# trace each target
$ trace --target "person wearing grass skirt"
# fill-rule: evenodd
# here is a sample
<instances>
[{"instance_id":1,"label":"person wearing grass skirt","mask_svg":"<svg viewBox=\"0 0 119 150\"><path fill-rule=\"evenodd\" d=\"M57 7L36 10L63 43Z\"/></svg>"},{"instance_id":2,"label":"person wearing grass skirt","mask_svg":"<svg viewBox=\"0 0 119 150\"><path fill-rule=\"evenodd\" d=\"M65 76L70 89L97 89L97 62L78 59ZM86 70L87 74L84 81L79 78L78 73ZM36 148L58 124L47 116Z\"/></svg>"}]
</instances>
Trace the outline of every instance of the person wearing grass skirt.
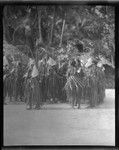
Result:
<instances>
[{"instance_id":1,"label":"person wearing grass skirt","mask_svg":"<svg viewBox=\"0 0 119 150\"><path fill-rule=\"evenodd\" d=\"M97 63L97 68L98 82L98 95L99 99L98 100L98 104L100 104L104 102L105 94L105 82L106 84L105 77L104 69L103 65L98 65Z\"/></svg>"},{"instance_id":2,"label":"person wearing grass skirt","mask_svg":"<svg viewBox=\"0 0 119 150\"><path fill-rule=\"evenodd\" d=\"M65 85L65 89L67 94L67 99L68 97L70 104L71 102L73 109L74 107L74 105L78 104L78 108L79 110L82 96L82 92L83 84L82 85L78 72L77 74L77 69L76 62L74 61L72 61L70 66L67 72L67 81Z\"/></svg>"},{"instance_id":3,"label":"person wearing grass skirt","mask_svg":"<svg viewBox=\"0 0 119 150\"><path fill-rule=\"evenodd\" d=\"M95 61L93 61L93 64L89 67L90 71L90 78L89 76L90 84L90 91L89 102L89 106L90 108L94 108L98 103L98 83L97 68L96 69L97 62Z\"/></svg>"},{"instance_id":4,"label":"person wearing grass skirt","mask_svg":"<svg viewBox=\"0 0 119 150\"><path fill-rule=\"evenodd\" d=\"M41 85L40 87L41 81L39 75L38 69L37 68L35 64L33 67L33 69L31 75L31 80L33 92L32 96L33 102L33 104L36 106L33 108L37 109L40 109L42 105L42 98Z\"/></svg>"},{"instance_id":5,"label":"person wearing grass skirt","mask_svg":"<svg viewBox=\"0 0 119 150\"><path fill-rule=\"evenodd\" d=\"M103 102L105 95L105 76L103 71L102 68L97 65L98 63L98 61L94 59L92 64L89 68L90 70L90 74L89 78L90 82L90 95L89 99L90 98L89 100L90 106L88 106L92 108Z\"/></svg>"},{"instance_id":6,"label":"person wearing grass skirt","mask_svg":"<svg viewBox=\"0 0 119 150\"><path fill-rule=\"evenodd\" d=\"M32 84L31 71L33 70L29 69L28 72L28 74L26 78L26 82L24 83L26 83L25 88L25 99L26 105L28 110L32 109L33 105L33 89Z\"/></svg>"}]
</instances>

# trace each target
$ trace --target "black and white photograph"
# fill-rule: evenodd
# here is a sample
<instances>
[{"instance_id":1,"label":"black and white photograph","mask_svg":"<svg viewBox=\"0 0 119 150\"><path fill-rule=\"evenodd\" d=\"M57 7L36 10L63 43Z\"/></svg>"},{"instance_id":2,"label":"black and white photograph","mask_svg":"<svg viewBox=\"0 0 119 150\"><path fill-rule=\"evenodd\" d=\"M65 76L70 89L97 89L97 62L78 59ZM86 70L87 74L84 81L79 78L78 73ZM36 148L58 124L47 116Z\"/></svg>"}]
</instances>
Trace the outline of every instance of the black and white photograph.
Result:
<instances>
[{"instance_id":1,"label":"black and white photograph","mask_svg":"<svg viewBox=\"0 0 119 150\"><path fill-rule=\"evenodd\" d=\"M3 16L2 20L3 24L3 116L3 146L28 146L55 145L92 146L115 146L115 7L112 5L106 5L72 4L31 4L29 3L20 5L16 3L17 4L5 4L3 8Z\"/></svg>"}]
</instances>

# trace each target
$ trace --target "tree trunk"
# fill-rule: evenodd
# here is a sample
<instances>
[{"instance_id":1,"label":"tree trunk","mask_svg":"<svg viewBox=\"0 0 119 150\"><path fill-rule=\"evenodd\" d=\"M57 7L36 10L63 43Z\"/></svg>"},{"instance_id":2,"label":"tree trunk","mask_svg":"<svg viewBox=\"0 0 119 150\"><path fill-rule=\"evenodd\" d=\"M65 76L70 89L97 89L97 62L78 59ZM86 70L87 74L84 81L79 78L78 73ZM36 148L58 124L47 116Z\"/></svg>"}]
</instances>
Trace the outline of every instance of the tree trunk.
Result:
<instances>
[{"instance_id":1,"label":"tree trunk","mask_svg":"<svg viewBox=\"0 0 119 150\"><path fill-rule=\"evenodd\" d=\"M62 45L62 42L64 30L65 24L65 19L63 20L62 31L60 41L59 47L63 46Z\"/></svg>"},{"instance_id":2,"label":"tree trunk","mask_svg":"<svg viewBox=\"0 0 119 150\"><path fill-rule=\"evenodd\" d=\"M53 16L51 29L51 35L49 41L50 39L49 45L51 45L53 40L53 30L54 32L53 28L54 30L55 17L55 5L54 7Z\"/></svg>"},{"instance_id":3,"label":"tree trunk","mask_svg":"<svg viewBox=\"0 0 119 150\"><path fill-rule=\"evenodd\" d=\"M7 6L5 6L3 12L3 36L5 40L6 40L9 44L12 40L9 30L9 25L8 27L9 21L7 17L7 8L8 10Z\"/></svg>"},{"instance_id":4,"label":"tree trunk","mask_svg":"<svg viewBox=\"0 0 119 150\"><path fill-rule=\"evenodd\" d=\"M38 39L38 44L40 44L44 41L41 41L44 39L42 39L41 26L41 16L42 8L38 6L37 5L37 9L38 23L38 34L39 32ZM38 68L38 48L36 48L36 65Z\"/></svg>"},{"instance_id":5,"label":"tree trunk","mask_svg":"<svg viewBox=\"0 0 119 150\"><path fill-rule=\"evenodd\" d=\"M39 42L41 43L42 42L42 38L41 27L41 13L42 9L41 11L42 8L38 6L37 7L38 19L38 24L39 36Z\"/></svg>"},{"instance_id":6,"label":"tree trunk","mask_svg":"<svg viewBox=\"0 0 119 150\"><path fill-rule=\"evenodd\" d=\"M53 16L52 23L50 35L48 36L49 38L49 42L46 47L45 51L47 55L48 56L52 58L52 59L56 59L55 58L53 54L53 52L49 52L49 49L53 41L53 36L54 30L55 20L56 14L55 16L56 7L54 5Z\"/></svg>"}]
</instances>

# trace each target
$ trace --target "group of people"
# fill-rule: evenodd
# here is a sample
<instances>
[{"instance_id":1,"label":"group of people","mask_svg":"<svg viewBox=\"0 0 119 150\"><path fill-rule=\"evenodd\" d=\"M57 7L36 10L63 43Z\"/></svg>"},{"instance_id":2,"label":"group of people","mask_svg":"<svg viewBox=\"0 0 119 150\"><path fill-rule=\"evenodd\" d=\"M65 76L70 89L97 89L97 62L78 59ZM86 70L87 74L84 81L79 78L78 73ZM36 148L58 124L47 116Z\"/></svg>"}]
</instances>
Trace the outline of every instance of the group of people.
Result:
<instances>
[{"instance_id":1,"label":"group of people","mask_svg":"<svg viewBox=\"0 0 119 150\"><path fill-rule=\"evenodd\" d=\"M40 109L43 104L49 100L50 102L54 103L59 101L61 102L65 102L66 100L66 96L65 91L63 88L65 84L65 76L61 75L58 71L58 66L56 65L48 67L46 62L44 58L39 64L38 67L35 62L30 66L27 72L27 75L25 79L26 83L25 93L26 97L25 96L25 101L27 105L27 109Z\"/></svg>"},{"instance_id":2,"label":"group of people","mask_svg":"<svg viewBox=\"0 0 119 150\"><path fill-rule=\"evenodd\" d=\"M49 68L46 62L45 59L41 59L43 60L39 61L37 68L36 65L35 61L29 61L29 65L28 63L24 68L22 62L17 63L14 65L12 65L12 67L9 65L8 64L3 67L3 77L4 97L4 103L7 104L8 97L10 102L17 102L21 101L26 103L27 107L27 109L33 109L31 108L40 109L43 103L47 101L50 102L54 103L59 101L61 102L65 102L66 100L66 94L64 89L63 89L65 82L65 76L63 76L61 75L63 71L61 69L61 74L58 75L58 68L57 64L51 67L50 65ZM60 81L59 79L60 77Z\"/></svg>"},{"instance_id":3,"label":"group of people","mask_svg":"<svg viewBox=\"0 0 119 150\"><path fill-rule=\"evenodd\" d=\"M6 105L6 97L9 97L10 102L15 101L13 100L18 101L23 101L23 97L24 93L23 95L24 88L23 83L24 83L23 74L23 68L21 63L18 63L12 66L12 67L7 64L4 66L3 71L3 87L4 91L3 89L4 102Z\"/></svg>"},{"instance_id":4,"label":"group of people","mask_svg":"<svg viewBox=\"0 0 119 150\"><path fill-rule=\"evenodd\" d=\"M71 103L73 108L78 105L78 110L80 107L80 105L83 99L83 103L89 102L87 103L89 104L88 108L93 108L98 105L102 103L104 101L105 93L105 76L104 69L103 65L97 65L99 64L98 60L94 59L93 59L91 64L87 67L82 67L81 65L81 61L78 60L78 61L73 60L70 64L70 66L67 72L67 81L65 87L67 94L67 96Z\"/></svg>"},{"instance_id":5,"label":"group of people","mask_svg":"<svg viewBox=\"0 0 119 150\"><path fill-rule=\"evenodd\" d=\"M105 76L104 73L103 66L97 66L98 62L95 58L91 65L87 67L82 66L81 63L80 59L75 60L74 58L70 63L66 63L60 69L57 64L53 66L48 69L48 67L45 59L44 59L38 64L38 67L34 60L34 62L30 64L26 72L23 71L23 68L21 63L19 63L13 68L11 70L7 64L4 68L4 99L5 99L7 95L10 99L10 101L13 101L13 97L15 101L22 101L26 103L27 109L41 109L42 105L49 99L53 102L57 102L58 100L64 102L69 101L72 105L72 107L77 106L78 106L79 109L82 102L82 101L89 104L89 107L94 107L103 102L105 95L105 84L104 80Z\"/></svg>"}]
</instances>

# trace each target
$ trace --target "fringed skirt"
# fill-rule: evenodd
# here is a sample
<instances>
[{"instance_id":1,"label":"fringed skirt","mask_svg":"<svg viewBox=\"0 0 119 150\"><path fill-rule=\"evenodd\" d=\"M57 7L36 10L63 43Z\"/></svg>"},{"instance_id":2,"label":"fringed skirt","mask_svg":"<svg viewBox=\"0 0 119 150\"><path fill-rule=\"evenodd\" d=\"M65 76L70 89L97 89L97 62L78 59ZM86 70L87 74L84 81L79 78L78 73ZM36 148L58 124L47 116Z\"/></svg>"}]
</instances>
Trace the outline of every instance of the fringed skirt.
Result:
<instances>
[{"instance_id":1,"label":"fringed skirt","mask_svg":"<svg viewBox=\"0 0 119 150\"><path fill-rule=\"evenodd\" d=\"M70 100L72 98L77 97L78 94L79 99L82 95L82 93L83 83L80 78L74 75L75 76L70 76L67 80L66 85L65 83L65 88L67 95L67 99Z\"/></svg>"}]
</instances>

